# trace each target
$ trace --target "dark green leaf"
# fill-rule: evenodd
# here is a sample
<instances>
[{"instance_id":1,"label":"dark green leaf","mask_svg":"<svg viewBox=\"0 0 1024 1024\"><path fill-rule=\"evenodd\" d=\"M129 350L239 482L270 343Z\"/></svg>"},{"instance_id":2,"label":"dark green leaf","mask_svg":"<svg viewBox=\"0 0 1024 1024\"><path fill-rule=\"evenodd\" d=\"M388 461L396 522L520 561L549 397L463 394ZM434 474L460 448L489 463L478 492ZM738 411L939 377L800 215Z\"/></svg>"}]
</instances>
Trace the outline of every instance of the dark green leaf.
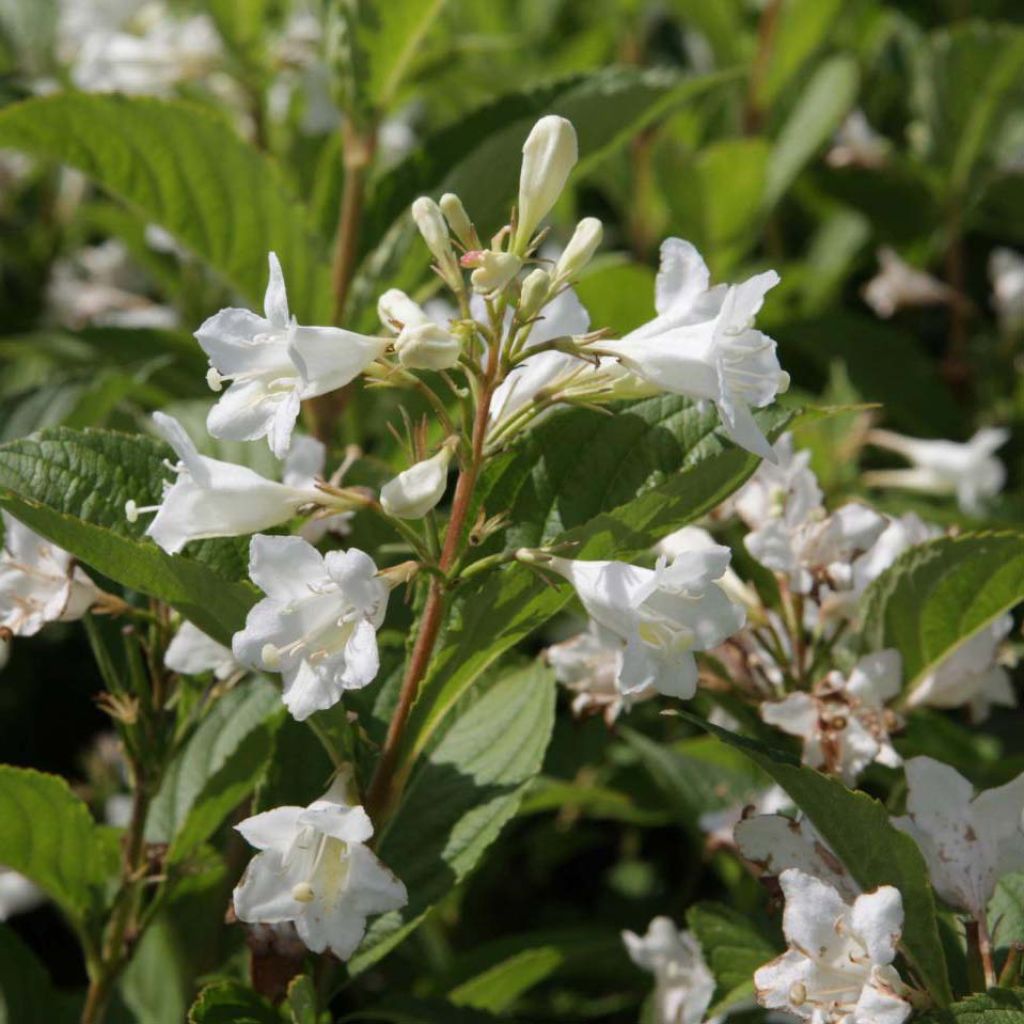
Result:
<instances>
[{"instance_id":1,"label":"dark green leaf","mask_svg":"<svg viewBox=\"0 0 1024 1024\"><path fill-rule=\"evenodd\" d=\"M281 1024L281 1017L271 1004L258 995L249 987L237 982L222 982L211 985L202 991L189 1011L188 1024Z\"/></svg>"},{"instance_id":2,"label":"dark green leaf","mask_svg":"<svg viewBox=\"0 0 1024 1024\"><path fill-rule=\"evenodd\" d=\"M994 989L982 994L974 995L943 1010L934 1011L921 1017L921 1024L1024 1024L1024 992L1019 989Z\"/></svg>"}]
</instances>

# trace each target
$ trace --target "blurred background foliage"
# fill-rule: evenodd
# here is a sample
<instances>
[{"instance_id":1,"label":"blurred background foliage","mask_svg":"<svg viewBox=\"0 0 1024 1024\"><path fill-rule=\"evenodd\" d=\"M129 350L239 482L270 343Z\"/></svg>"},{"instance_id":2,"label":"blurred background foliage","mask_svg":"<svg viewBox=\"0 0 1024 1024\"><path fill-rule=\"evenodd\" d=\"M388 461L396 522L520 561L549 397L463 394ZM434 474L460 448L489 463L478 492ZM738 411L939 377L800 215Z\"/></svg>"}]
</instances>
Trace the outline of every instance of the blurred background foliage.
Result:
<instances>
[{"instance_id":1,"label":"blurred background foliage","mask_svg":"<svg viewBox=\"0 0 1024 1024\"><path fill-rule=\"evenodd\" d=\"M1018 0L421 0L394 4L395 19L431 9L398 74L369 83L371 111L360 109L360 40L344 30L344 1L228 0L171 4L176 17L208 16L222 42L217 55L160 90L193 105L182 126L154 107L152 127L186 158L207 161L191 203L157 216L163 155L154 153L154 199L107 154L105 163L89 151L111 128L98 113L69 107L68 138L46 136L17 102L74 87L60 26L74 0L0 0L0 148L0 227L0 441L58 424L144 430L150 410L170 407L197 425L210 401L203 359L189 332L221 305L259 303L268 237L293 239L294 253L282 252L295 312L309 322L331 298L324 284L344 180L340 130L379 129L365 188L357 266L341 320L356 329L373 328L377 293L398 282L427 299L434 288L403 214L411 197L455 183L484 235L501 227L513 189L524 125L548 108L568 114L580 130L582 166L554 219L553 245L585 214L602 218L606 244L577 287L594 325L625 331L649 318L659 240L673 234L696 243L718 280L735 280L769 265L783 277L758 323L778 341L798 401L857 407L802 431L829 500L860 493L859 468L886 463L860 449L869 422L919 436L963 440L988 423L1014 428L1002 455L1010 478L987 523L1024 520L1024 271L1024 230L1024 10ZM625 959L617 932L666 913L680 922L697 893L758 914L757 888L730 857L707 851L696 817L743 799L760 785L739 758L646 705L610 736L603 722L559 716L543 776L482 869L449 896L411 940L359 983L365 996L400 990L526 1020L635 1021L650 982ZM66 774L100 807L117 784L101 754L104 718L90 697L100 686L79 629L62 627L17 644L0 680L0 760ZM125 984L125 1019L180 1021L194 984L241 944L237 933L194 935L190 914L223 902L235 865L199 877L170 922L152 931ZM956 717L934 714L903 738L903 752L960 752L998 777L1024 766L1018 718L1007 714L986 738L973 737ZM387 427L399 400L387 391L356 391L331 436L336 454L356 443L385 469L396 453ZM82 981L71 943L60 946L58 917L46 908L18 918L16 928L66 986ZM315 779L328 771L290 722L277 736L284 771ZM935 522L963 521L948 502L870 495L883 509L919 509ZM280 194L248 190L250 161L271 161ZM275 473L263 446L233 445L229 457ZM177 1004L158 982L169 966L181 979ZM99 167L100 188L62 163ZM342 994L338 1005L354 1013L361 996Z\"/></svg>"}]
</instances>

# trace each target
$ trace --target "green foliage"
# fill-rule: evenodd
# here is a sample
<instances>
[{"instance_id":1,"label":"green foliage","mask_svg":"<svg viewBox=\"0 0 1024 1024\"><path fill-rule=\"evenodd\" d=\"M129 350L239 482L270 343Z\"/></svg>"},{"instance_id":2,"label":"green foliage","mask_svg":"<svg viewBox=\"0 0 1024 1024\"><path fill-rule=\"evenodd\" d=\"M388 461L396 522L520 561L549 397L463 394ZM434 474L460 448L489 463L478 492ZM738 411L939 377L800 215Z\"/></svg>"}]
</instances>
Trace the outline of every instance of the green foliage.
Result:
<instances>
[{"instance_id":1,"label":"green foliage","mask_svg":"<svg viewBox=\"0 0 1024 1024\"><path fill-rule=\"evenodd\" d=\"M116 872L119 860L117 839L112 830L96 824L84 803L61 778L29 769L0 765L0 816L4 823L0 836L0 864L23 874L45 891L78 928L87 927L102 908L106 883Z\"/></svg>"},{"instance_id":2,"label":"green foliage","mask_svg":"<svg viewBox=\"0 0 1024 1024\"><path fill-rule=\"evenodd\" d=\"M1024 599L1024 536L1017 532L967 533L955 538L941 538L908 551L870 587L863 600L865 640L872 649L894 647L901 652L908 695L946 655Z\"/></svg>"},{"instance_id":3,"label":"green foliage","mask_svg":"<svg viewBox=\"0 0 1024 1024\"><path fill-rule=\"evenodd\" d=\"M927 1024L1024 1024L1024 990L1014 989L991 989L987 993L974 995L946 1009L929 1013L920 1019Z\"/></svg>"},{"instance_id":4,"label":"green foliage","mask_svg":"<svg viewBox=\"0 0 1024 1024\"><path fill-rule=\"evenodd\" d=\"M307 213L286 188L272 163L235 136L227 121L189 103L134 97L71 94L33 99L0 111L0 145L74 166L149 219L168 230L259 309L267 278L267 250L277 251L285 273L292 311L307 322L322 319L329 304L330 288L324 249L307 224Z\"/></svg>"},{"instance_id":5,"label":"green foliage","mask_svg":"<svg viewBox=\"0 0 1024 1024\"><path fill-rule=\"evenodd\" d=\"M0 1024L74 1024L78 1019L77 1002L56 992L45 969L9 926L0 924Z\"/></svg>"},{"instance_id":6,"label":"green foliage","mask_svg":"<svg viewBox=\"0 0 1024 1024\"><path fill-rule=\"evenodd\" d=\"M256 598L254 589L246 581L246 544L234 541L207 541L193 544L186 555L168 555L143 536L146 523L128 523L124 505L130 498L143 506L161 501L161 481L171 472L162 464L170 451L166 445L147 437L92 430L76 431L59 428L0 446L0 504L28 526L75 555L86 564L123 585L166 601L213 638L225 643L244 624L245 614Z\"/></svg>"},{"instance_id":7,"label":"green foliage","mask_svg":"<svg viewBox=\"0 0 1024 1024\"><path fill-rule=\"evenodd\" d=\"M237 982L214 983L203 990L189 1012L188 1024L281 1024L282 1018L272 1005L247 986Z\"/></svg>"}]
</instances>

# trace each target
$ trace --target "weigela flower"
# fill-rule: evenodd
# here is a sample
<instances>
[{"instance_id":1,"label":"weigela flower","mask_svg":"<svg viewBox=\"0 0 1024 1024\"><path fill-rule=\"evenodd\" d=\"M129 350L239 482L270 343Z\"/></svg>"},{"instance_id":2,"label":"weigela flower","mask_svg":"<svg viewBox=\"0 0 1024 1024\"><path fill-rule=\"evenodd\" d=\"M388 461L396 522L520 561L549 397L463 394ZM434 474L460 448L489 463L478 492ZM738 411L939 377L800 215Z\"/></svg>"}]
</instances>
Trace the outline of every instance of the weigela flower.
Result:
<instances>
[{"instance_id":1,"label":"weigela flower","mask_svg":"<svg viewBox=\"0 0 1024 1024\"><path fill-rule=\"evenodd\" d=\"M885 165L887 160L890 146L886 139L874 131L862 110L856 108L847 115L835 137L832 147L826 155L826 162L833 167L856 167L875 169Z\"/></svg>"},{"instance_id":2,"label":"weigela flower","mask_svg":"<svg viewBox=\"0 0 1024 1024\"><path fill-rule=\"evenodd\" d=\"M662 244L662 260L656 284L656 318L617 341L602 341L592 347L595 352L619 358L628 369L661 390L715 403L728 436L737 444L770 461L776 456L755 421L750 409L765 407L788 387L788 376L779 367L774 340L751 327L769 289L779 282L774 270L758 275L739 285L709 289L709 270L692 244L672 237Z\"/></svg>"},{"instance_id":3,"label":"weigela flower","mask_svg":"<svg viewBox=\"0 0 1024 1024\"><path fill-rule=\"evenodd\" d=\"M785 870L797 869L831 886L845 899L852 901L861 891L845 867L806 819L798 820L781 814L763 812L747 817L735 824L732 837L744 859L759 867L761 880L777 880Z\"/></svg>"},{"instance_id":4,"label":"weigela flower","mask_svg":"<svg viewBox=\"0 0 1024 1024\"><path fill-rule=\"evenodd\" d=\"M0 922L4 922L15 915L29 911L44 903L46 899L45 893L29 879L15 871L0 866Z\"/></svg>"},{"instance_id":5,"label":"weigela flower","mask_svg":"<svg viewBox=\"0 0 1024 1024\"><path fill-rule=\"evenodd\" d=\"M814 1024L901 1024L911 1013L907 990L892 964L903 925L902 899L898 890L887 885L847 903L831 885L794 868L781 873L780 882L786 901L782 923L789 951L755 971L754 980L758 1002L764 1007L785 1010Z\"/></svg>"},{"instance_id":6,"label":"weigela flower","mask_svg":"<svg viewBox=\"0 0 1024 1024\"><path fill-rule=\"evenodd\" d=\"M299 721L340 701L344 690L361 688L374 680L380 668L376 632L385 617L390 587L379 577L373 560L358 548L321 554L300 537L253 536L250 547L250 578L267 596L250 610L244 629L234 635L232 647L234 657L243 665L281 674L284 685L284 702L294 717Z\"/></svg>"},{"instance_id":7,"label":"weigela flower","mask_svg":"<svg viewBox=\"0 0 1024 1024\"><path fill-rule=\"evenodd\" d=\"M314 490L323 478L327 452L322 442L308 435L300 435L293 438L291 446L283 464L282 482L287 486L304 490ZM354 511L346 511L330 514L320 514L303 521L298 535L314 545L328 533L345 537L350 531ZM334 473L332 482L337 483L347 467L357 458L359 454L350 454L343 465Z\"/></svg>"},{"instance_id":8,"label":"weigela flower","mask_svg":"<svg viewBox=\"0 0 1024 1024\"><path fill-rule=\"evenodd\" d=\"M461 352L461 342L447 329L433 320L422 308L399 289L390 289L378 299L378 315L387 330L398 333L393 344L400 363L408 369L444 370L457 365Z\"/></svg>"},{"instance_id":9,"label":"weigela flower","mask_svg":"<svg viewBox=\"0 0 1024 1024\"><path fill-rule=\"evenodd\" d=\"M879 272L864 286L862 293L864 300L879 317L888 318L903 308L941 304L955 300L955 293L946 285L931 275L908 264L892 248L884 247L878 251Z\"/></svg>"},{"instance_id":10,"label":"weigela flower","mask_svg":"<svg viewBox=\"0 0 1024 1024\"><path fill-rule=\"evenodd\" d=\"M898 716L884 705L901 691L901 658L896 650L883 650L866 656L859 661L847 678L838 671L829 672L810 692L794 692L777 702L765 702L759 711L763 720L802 740L804 763L840 776L846 784L852 785L863 770L874 761L895 768L903 762L890 742L890 734L903 725Z\"/></svg>"},{"instance_id":11,"label":"weigela flower","mask_svg":"<svg viewBox=\"0 0 1024 1024\"><path fill-rule=\"evenodd\" d=\"M542 118L535 124L524 143L515 231L512 248L519 256L525 254L535 230L557 201L578 158L578 144L575 129L569 121L556 115L549 115Z\"/></svg>"},{"instance_id":12,"label":"weigela flower","mask_svg":"<svg viewBox=\"0 0 1024 1024\"><path fill-rule=\"evenodd\" d=\"M0 632L22 636L33 636L48 622L71 621L81 618L102 594L86 573L74 563L72 555L35 533L7 512L2 512L3 546L0 550Z\"/></svg>"},{"instance_id":13,"label":"weigela flower","mask_svg":"<svg viewBox=\"0 0 1024 1024\"><path fill-rule=\"evenodd\" d=\"M864 474L864 482L870 486L893 487L940 495L955 495L962 512L975 515L982 513L986 501L1001 492L1006 476L1005 467L993 453L1009 440L1009 433L1006 429L988 428L979 431L967 442L911 438L885 430L872 430L868 436L869 443L900 454L912 464L911 468L873 471Z\"/></svg>"},{"instance_id":14,"label":"weigela flower","mask_svg":"<svg viewBox=\"0 0 1024 1024\"><path fill-rule=\"evenodd\" d=\"M731 805L719 810L702 813L698 819L698 824L702 832L706 835L708 846L713 849L733 847L735 832L744 821L753 820L766 816L779 817L775 812L791 807L793 802L781 787L775 784L757 793L749 800ZM755 819L748 816L756 815Z\"/></svg>"},{"instance_id":15,"label":"weigela flower","mask_svg":"<svg viewBox=\"0 0 1024 1024\"><path fill-rule=\"evenodd\" d=\"M165 551L176 554L189 541L207 538L243 535L287 522L305 508L338 505L339 510L345 510L346 501L312 487L293 487L267 479L249 468L200 455L179 422L166 414L155 412L153 418L157 429L175 451L180 461L174 468L177 478L173 484L166 484L162 504L153 508L140 508L130 501L125 510L131 522L141 513L156 510L156 515L146 532Z\"/></svg>"},{"instance_id":16,"label":"weigela flower","mask_svg":"<svg viewBox=\"0 0 1024 1024\"><path fill-rule=\"evenodd\" d=\"M781 520L789 532L794 532L818 514L823 498L816 476L810 468L810 450L795 450L792 433L785 433L773 446L774 460L762 462L753 475L731 500L731 507L751 530L755 531L769 523Z\"/></svg>"},{"instance_id":17,"label":"weigela flower","mask_svg":"<svg viewBox=\"0 0 1024 1024\"><path fill-rule=\"evenodd\" d=\"M968 705L975 721L982 721L988 716L991 705L1016 707L1018 702L1009 671L999 661L1001 644L1013 628L1013 618L1009 615L1004 615L959 645L925 676L909 695L908 705L912 707L923 706L950 708Z\"/></svg>"},{"instance_id":18,"label":"weigela flower","mask_svg":"<svg viewBox=\"0 0 1024 1024\"><path fill-rule=\"evenodd\" d=\"M671 560L680 554L690 551L709 551L720 547L708 531L698 526L688 525L668 535L655 545L654 552ZM716 583L734 603L743 607L749 612L755 609L761 609L761 601L755 589L744 583L730 566Z\"/></svg>"},{"instance_id":19,"label":"weigela flower","mask_svg":"<svg viewBox=\"0 0 1024 1024\"><path fill-rule=\"evenodd\" d=\"M696 692L698 673L693 652L713 648L742 627L745 617L743 610L731 603L717 583L728 567L731 552L725 547L680 553L670 564L662 557L654 570L614 561L578 561L520 551L521 560L538 563L570 580L590 617L606 630L615 635L622 646L622 661L616 681L622 694L637 694L650 686L665 695L688 699Z\"/></svg>"},{"instance_id":20,"label":"weigela flower","mask_svg":"<svg viewBox=\"0 0 1024 1024\"><path fill-rule=\"evenodd\" d=\"M313 953L329 950L344 961L353 954L365 934L367 917L399 909L407 903L406 887L378 859L366 844L373 834L373 825L363 808L348 803L345 780L339 779L323 797L306 807L284 806L250 817L235 827L248 842L260 851L250 863L240 884L234 891L234 908L239 919L250 923L275 924L292 921L303 942Z\"/></svg>"},{"instance_id":21,"label":"weigela flower","mask_svg":"<svg viewBox=\"0 0 1024 1024\"><path fill-rule=\"evenodd\" d=\"M544 658L554 671L556 679L573 694L572 707L573 713L580 717L599 712L610 727L623 711L627 711L636 703L654 697L657 692L650 687L629 695L622 693L617 685L623 654L621 641L614 634L610 635L595 622L591 621L587 630L569 639L548 647L544 653Z\"/></svg>"},{"instance_id":22,"label":"weigela flower","mask_svg":"<svg viewBox=\"0 0 1024 1024\"><path fill-rule=\"evenodd\" d=\"M244 309L225 308L206 320L194 334L212 364L207 381L218 391L226 380L232 383L210 412L206 425L212 436L231 440L252 440L266 436L271 450L281 459L287 453L301 401L336 390L353 380L386 351L388 339L361 335L335 327L300 327L290 315L282 271L275 253L269 253L270 272L263 317Z\"/></svg>"},{"instance_id":23,"label":"weigela flower","mask_svg":"<svg viewBox=\"0 0 1024 1024\"><path fill-rule=\"evenodd\" d=\"M1020 826L1024 806L1024 773L1003 786L986 790L975 796L972 785L952 767L925 756L911 758L906 764L908 791L906 816L893 819L893 824L914 837L928 864L931 880L938 893L947 903L982 919L1000 878L1005 874L1024 868L1024 832Z\"/></svg>"},{"instance_id":24,"label":"weigela flower","mask_svg":"<svg viewBox=\"0 0 1024 1024\"><path fill-rule=\"evenodd\" d=\"M212 671L217 679L226 681L240 669L230 649L209 637L190 622L184 621L165 651L164 664L169 670L186 675L195 675Z\"/></svg>"},{"instance_id":25,"label":"weigela flower","mask_svg":"<svg viewBox=\"0 0 1024 1024\"><path fill-rule=\"evenodd\" d=\"M715 990L715 980L705 961L700 944L690 932L677 929L669 917L659 916L651 921L644 936L628 931L622 931L622 938L630 957L637 966L654 974L656 982L654 1001L654 1024L703 1024ZM706 1024L715 1024L723 1018L715 1017L707 1020Z\"/></svg>"},{"instance_id":26,"label":"weigela flower","mask_svg":"<svg viewBox=\"0 0 1024 1024\"><path fill-rule=\"evenodd\" d=\"M886 517L886 526L872 545L852 563L853 593L859 596L906 551L937 537L942 533L938 528L921 520L919 516L911 512L898 517Z\"/></svg>"},{"instance_id":27,"label":"weigela flower","mask_svg":"<svg viewBox=\"0 0 1024 1024\"><path fill-rule=\"evenodd\" d=\"M446 442L434 456L416 463L385 484L380 493L380 504L388 515L403 519L418 519L424 516L436 506L443 496L447 486L449 465L452 457L454 443Z\"/></svg>"}]
</instances>

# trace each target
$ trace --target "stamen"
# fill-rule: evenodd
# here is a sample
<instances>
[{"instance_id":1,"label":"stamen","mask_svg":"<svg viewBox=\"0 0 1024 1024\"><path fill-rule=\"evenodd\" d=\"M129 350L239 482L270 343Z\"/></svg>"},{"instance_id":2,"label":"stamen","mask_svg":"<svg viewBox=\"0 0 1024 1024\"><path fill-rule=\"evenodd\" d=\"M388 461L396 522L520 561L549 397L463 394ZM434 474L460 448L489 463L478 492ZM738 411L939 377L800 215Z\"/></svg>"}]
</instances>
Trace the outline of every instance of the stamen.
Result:
<instances>
[{"instance_id":1,"label":"stamen","mask_svg":"<svg viewBox=\"0 0 1024 1024\"><path fill-rule=\"evenodd\" d=\"M214 366L211 366L206 375L206 380L207 384L212 391L217 392L221 391L225 379Z\"/></svg>"},{"instance_id":2,"label":"stamen","mask_svg":"<svg viewBox=\"0 0 1024 1024\"><path fill-rule=\"evenodd\" d=\"M136 523L141 514L155 513L159 511L162 506L156 505L140 507L133 499L128 499L125 503L124 508L125 516L128 522L132 524Z\"/></svg>"},{"instance_id":3,"label":"stamen","mask_svg":"<svg viewBox=\"0 0 1024 1024\"><path fill-rule=\"evenodd\" d=\"M309 882L302 882L297 884L293 887L291 892L292 898L301 903L308 903L313 901L315 897L315 893L313 888Z\"/></svg>"},{"instance_id":4,"label":"stamen","mask_svg":"<svg viewBox=\"0 0 1024 1024\"><path fill-rule=\"evenodd\" d=\"M273 670L280 667L280 649L271 643L266 643L261 650L261 658L266 668Z\"/></svg>"}]
</instances>

